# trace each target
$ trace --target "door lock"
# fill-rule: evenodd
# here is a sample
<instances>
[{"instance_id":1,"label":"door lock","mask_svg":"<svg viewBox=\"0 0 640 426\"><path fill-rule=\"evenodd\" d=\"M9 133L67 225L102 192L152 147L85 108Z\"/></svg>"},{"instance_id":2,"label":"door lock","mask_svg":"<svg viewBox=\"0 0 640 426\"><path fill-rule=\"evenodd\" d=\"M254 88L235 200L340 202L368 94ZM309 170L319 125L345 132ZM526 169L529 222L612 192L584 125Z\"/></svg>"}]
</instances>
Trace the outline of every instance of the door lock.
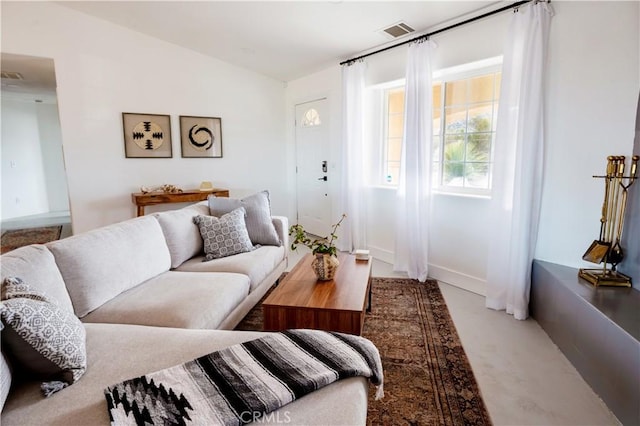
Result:
<instances>
[{"instance_id":1,"label":"door lock","mask_svg":"<svg viewBox=\"0 0 640 426\"><path fill-rule=\"evenodd\" d=\"M327 173L327 161L322 161L322 172Z\"/></svg>"}]
</instances>

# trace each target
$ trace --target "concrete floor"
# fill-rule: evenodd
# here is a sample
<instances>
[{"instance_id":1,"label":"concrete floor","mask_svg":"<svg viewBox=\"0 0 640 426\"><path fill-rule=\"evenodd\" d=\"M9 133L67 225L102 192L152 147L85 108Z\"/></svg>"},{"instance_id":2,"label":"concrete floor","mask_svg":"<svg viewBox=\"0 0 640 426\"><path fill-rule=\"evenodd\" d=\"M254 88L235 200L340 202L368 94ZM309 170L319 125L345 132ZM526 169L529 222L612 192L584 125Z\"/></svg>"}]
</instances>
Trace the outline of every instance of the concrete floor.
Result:
<instances>
[{"instance_id":1,"label":"concrete floor","mask_svg":"<svg viewBox=\"0 0 640 426\"><path fill-rule=\"evenodd\" d=\"M620 425L619 421L583 379L535 320L519 321L504 313L484 308L484 297L441 282L440 287L482 393L486 406L495 425L555 425L559 426L588 425ZM373 259L373 277L406 277L406 274L393 272L392 265ZM290 252L289 271L306 251L299 248L297 252Z\"/></svg>"}]
</instances>

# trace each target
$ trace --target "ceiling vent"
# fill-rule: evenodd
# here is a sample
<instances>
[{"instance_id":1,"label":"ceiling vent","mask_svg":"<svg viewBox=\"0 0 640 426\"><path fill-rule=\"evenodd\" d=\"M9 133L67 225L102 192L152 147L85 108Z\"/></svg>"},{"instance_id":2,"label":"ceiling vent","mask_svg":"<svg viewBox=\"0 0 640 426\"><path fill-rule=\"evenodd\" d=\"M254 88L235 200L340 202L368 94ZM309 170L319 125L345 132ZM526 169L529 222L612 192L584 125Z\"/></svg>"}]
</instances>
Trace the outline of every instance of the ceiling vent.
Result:
<instances>
[{"instance_id":1,"label":"ceiling vent","mask_svg":"<svg viewBox=\"0 0 640 426\"><path fill-rule=\"evenodd\" d=\"M404 22L399 22L382 30L387 34L394 38L397 38L405 35L415 31L415 30L408 25Z\"/></svg>"},{"instance_id":2,"label":"ceiling vent","mask_svg":"<svg viewBox=\"0 0 640 426\"><path fill-rule=\"evenodd\" d=\"M24 80L23 75L18 72L1 71L1 78L4 79L23 80Z\"/></svg>"}]
</instances>

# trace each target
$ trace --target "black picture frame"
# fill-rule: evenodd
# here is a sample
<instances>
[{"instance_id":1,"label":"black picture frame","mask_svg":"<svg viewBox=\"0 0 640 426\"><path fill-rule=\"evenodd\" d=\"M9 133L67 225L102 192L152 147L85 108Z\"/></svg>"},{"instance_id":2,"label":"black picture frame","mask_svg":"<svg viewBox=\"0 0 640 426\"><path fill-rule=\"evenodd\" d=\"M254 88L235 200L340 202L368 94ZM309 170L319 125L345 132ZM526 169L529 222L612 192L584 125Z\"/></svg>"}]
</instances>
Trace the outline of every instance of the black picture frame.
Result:
<instances>
[{"instance_id":1,"label":"black picture frame","mask_svg":"<svg viewBox=\"0 0 640 426\"><path fill-rule=\"evenodd\" d=\"M184 116L179 116L180 124L181 150L181 154L183 158L222 158L223 154L222 147L222 140L221 117Z\"/></svg>"},{"instance_id":2,"label":"black picture frame","mask_svg":"<svg viewBox=\"0 0 640 426\"><path fill-rule=\"evenodd\" d=\"M169 115L160 114L130 113L122 112L125 158L172 158L171 120Z\"/></svg>"}]
</instances>

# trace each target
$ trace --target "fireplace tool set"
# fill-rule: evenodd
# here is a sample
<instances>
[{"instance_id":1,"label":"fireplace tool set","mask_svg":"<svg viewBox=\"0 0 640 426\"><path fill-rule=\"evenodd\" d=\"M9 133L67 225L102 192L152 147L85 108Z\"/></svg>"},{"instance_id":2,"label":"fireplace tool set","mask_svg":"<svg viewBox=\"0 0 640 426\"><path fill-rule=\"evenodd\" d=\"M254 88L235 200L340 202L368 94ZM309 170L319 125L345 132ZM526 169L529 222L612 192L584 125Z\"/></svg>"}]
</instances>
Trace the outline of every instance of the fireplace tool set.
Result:
<instances>
[{"instance_id":1,"label":"fireplace tool set","mask_svg":"<svg viewBox=\"0 0 640 426\"><path fill-rule=\"evenodd\" d=\"M602 207L602 213L600 221L600 234L598 240L594 240L583 256L584 260L605 266L598 269L580 269L578 275L596 286L618 286L631 287L631 278L617 271L617 265L624 259L624 253L620 243L623 230L628 190L637 178L638 164L640 156L634 155L631 159L629 175L625 176L625 156L609 156L607 159L606 176L592 176L604 180L605 184L604 199Z\"/></svg>"}]
</instances>

